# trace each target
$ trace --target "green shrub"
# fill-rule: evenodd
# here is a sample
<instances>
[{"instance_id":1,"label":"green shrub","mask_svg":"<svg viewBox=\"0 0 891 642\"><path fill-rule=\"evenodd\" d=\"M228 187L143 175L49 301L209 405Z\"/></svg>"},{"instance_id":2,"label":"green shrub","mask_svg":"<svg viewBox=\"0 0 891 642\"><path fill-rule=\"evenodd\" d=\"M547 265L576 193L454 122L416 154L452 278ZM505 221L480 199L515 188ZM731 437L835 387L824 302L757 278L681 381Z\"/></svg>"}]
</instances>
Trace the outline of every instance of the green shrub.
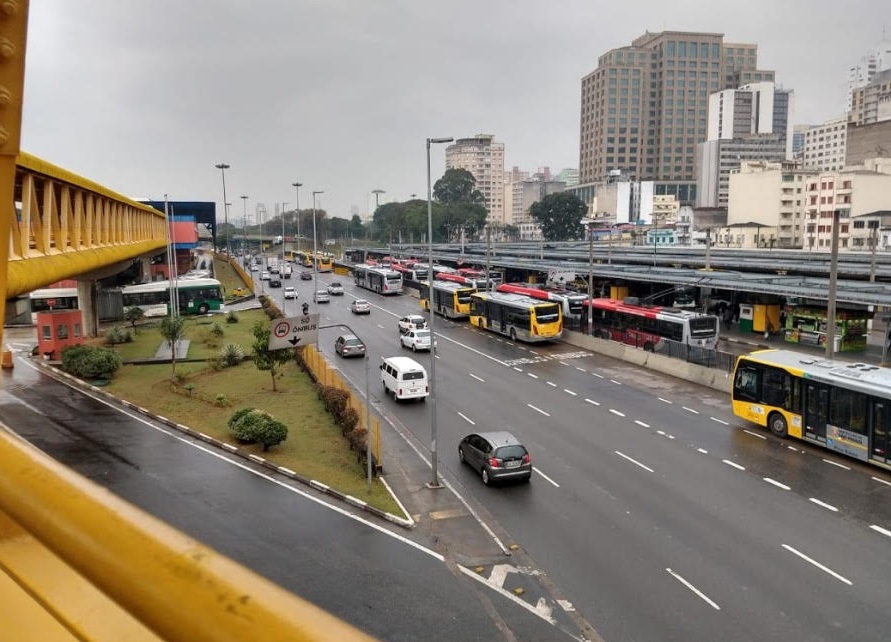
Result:
<instances>
[{"instance_id":1,"label":"green shrub","mask_svg":"<svg viewBox=\"0 0 891 642\"><path fill-rule=\"evenodd\" d=\"M240 322L238 317L234 311L229 311L226 316L226 323L232 324Z\"/></svg>"},{"instance_id":2,"label":"green shrub","mask_svg":"<svg viewBox=\"0 0 891 642\"><path fill-rule=\"evenodd\" d=\"M288 429L285 425L264 411L257 409L239 409L229 420L230 431L235 439L241 443L262 443L264 452L272 446L279 444L287 438Z\"/></svg>"},{"instance_id":3,"label":"green shrub","mask_svg":"<svg viewBox=\"0 0 891 642\"><path fill-rule=\"evenodd\" d=\"M105 337L107 344L115 345L132 342L133 338L131 332L127 329L120 325L115 325L107 330Z\"/></svg>"},{"instance_id":4,"label":"green shrub","mask_svg":"<svg viewBox=\"0 0 891 642\"><path fill-rule=\"evenodd\" d=\"M225 407L229 405L229 401L225 394L220 393L216 395L214 402L216 406L221 407Z\"/></svg>"},{"instance_id":5,"label":"green shrub","mask_svg":"<svg viewBox=\"0 0 891 642\"><path fill-rule=\"evenodd\" d=\"M220 352L220 357L224 366L227 367L237 366L243 360L245 353L244 349L240 344L230 343L223 346Z\"/></svg>"},{"instance_id":6,"label":"green shrub","mask_svg":"<svg viewBox=\"0 0 891 642\"><path fill-rule=\"evenodd\" d=\"M119 354L109 349L84 345L66 347L62 352L62 369L73 376L85 379L107 379L112 377L122 364L122 360Z\"/></svg>"},{"instance_id":7,"label":"green shrub","mask_svg":"<svg viewBox=\"0 0 891 642\"><path fill-rule=\"evenodd\" d=\"M222 337L224 333L223 329L218 323L214 323L210 329L210 333L213 337L218 338Z\"/></svg>"},{"instance_id":8,"label":"green shrub","mask_svg":"<svg viewBox=\"0 0 891 642\"><path fill-rule=\"evenodd\" d=\"M353 407L346 407L343 411L337 419L337 420L340 425L344 435L351 433L355 429L359 422L359 414Z\"/></svg>"}]
</instances>

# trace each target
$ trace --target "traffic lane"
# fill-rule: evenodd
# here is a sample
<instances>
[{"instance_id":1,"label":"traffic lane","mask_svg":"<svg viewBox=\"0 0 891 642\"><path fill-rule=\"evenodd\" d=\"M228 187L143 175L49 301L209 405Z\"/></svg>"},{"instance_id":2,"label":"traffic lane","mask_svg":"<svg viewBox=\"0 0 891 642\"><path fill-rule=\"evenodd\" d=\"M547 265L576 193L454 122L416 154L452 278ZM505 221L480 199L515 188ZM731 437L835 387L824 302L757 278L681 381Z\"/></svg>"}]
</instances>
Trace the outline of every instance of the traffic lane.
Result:
<instances>
[{"instance_id":1,"label":"traffic lane","mask_svg":"<svg viewBox=\"0 0 891 642\"><path fill-rule=\"evenodd\" d=\"M701 389L701 397L692 397L690 385L679 384L674 391L669 386L678 380L652 373L651 380L661 379L655 397L649 390L630 385L616 374L598 366L600 359L561 360L557 362L550 360L526 366L543 382L567 393L567 400L585 394L588 400L632 418L636 423L687 445L733 461L757 474L785 480L794 487L826 502L865 522L876 522L891 525L891 506L886 500L891 487L891 476L877 468L797 440L779 439L759 427L747 424L728 414L717 414L710 406L710 389Z\"/></svg>"},{"instance_id":2,"label":"traffic lane","mask_svg":"<svg viewBox=\"0 0 891 642\"><path fill-rule=\"evenodd\" d=\"M86 397L79 404L83 417L62 422L48 419L73 409L53 400L64 396L66 387L51 381L40 386L41 392L3 398L0 417L18 428L18 433L73 470L90 477L116 494L239 562L381 639L455 639L451 629L457 620L468 626L468 639L497 639L499 631L479 604L493 602L499 612L535 630L539 619L478 589L473 581L453 576L439 560L354 519L230 463L175 436L166 435L124 415L108 417L105 405ZM46 414L37 414L31 409L48 405ZM364 604L364 609L354 609L350 604Z\"/></svg>"},{"instance_id":3,"label":"traffic lane","mask_svg":"<svg viewBox=\"0 0 891 642\"><path fill-rule=\"evenodd\" d=\"M515 489L497 489L499 496L497 501L502 505L503 511L497 510L497 505L486 504L490 509L513 532L519 535L518 539L526 548L531 537L524 537L524 526L531 530L535 524L549 524L556 533L576 533L575 538L571 537L566 541L559 541L550 550L561 551L554 559L548 557L548 548L531 551L532 555L553 576L560 573L561 561L572 560L568 565L570 574L577 572L579 566L585 558L586 551L582 550L566 554L580 533L587 533L594 524L577 524L567 523L567 515L580 515L596 514L597 511L587 504L583 494L588 487L585 483L581 488L575 487L571 484L565 484L554 497L561 497L565 491L575 498L576 505L561 505L556 498L542 504L536 503L533 509L528 498L533 496L530 491ZM686 509L674 499L656 498L652 504L642 511L635 509L631 513L646 515L657 514L668 506L678 506L681 517L676 517L674 510L668 515L675 523L670 529L662 525L647 528L661 532L680 531L680 534L670 537L670 545L676 539L680 541L695 541L700 533L709 533L714 531L713 525L705 522L701 527L693 529L692 534L682 530L689 520L686 516L695 511L699 501L693 493L691 509ZM621 497L620 490L629 484L623 477L621 464L628 461L620 458L598 458L593 455L586 460L592 462L590 471L577 471L577 478L582 480L597 479L600 486L606 486L602 479L607 476L611 464L620 463L618 481L614 484L615 488L608 488L605 492L608 497ZM674 567L670 566L681 578L685 578L684 572L689 573L688 568L695 568L697 551L709 547L709 539L695 547L693 558L677 561L680 556L673 557L668 561L675 560ZM585 584L574 588L571 583L560 576L558 582L572 598L578 609L584 603L580 599L579 595L585 595ZM723 563L725 557L732 560L739 552L740 546L735 546L720 552L714 563ZM710 582L709 586L724 586L740 573L733 567L728 573L729 577L721 577ZM604 614L598 612L594 617L583 608L579 609L589 618L602 633L606 633L602 618ZM794 528L789 540L800 538L800 533L810 533L820 529L809 523L808 525ZM645 542L641 542L633 547L623 558L636 555L640 556L640 550L646 550ZM586 568L581 577L594 577L603 572L602 568ZM752 612L757 612L769 606L773 598L769 598L766 604L751 605ZM779 597L789 591L795 592L795 587L779 587L776 593ZM770 622L771 630L787 630L782 628L782 617L779 622ZM686 586L672 574L667 585L673 587L674 583ZM633 473L644 469L629 461L627 465ZM717 539L733 539L736 530L732 528L726 537L718 535ZM765 568L771 570L779 567L774 561L766 563ZM596 596L591 603L601 604L605 596ZM731 630L739 624L745 624L745 617L730 626ZM689 464L685 460L674 468L682 469ZM641 449L635 449L626 445L621 446L634 453ZM519 515L523 518L510 522L511 515ZM549 515L542 515L541 508L552 511ZM630 535L624 534L620 541L629 541ZM608 454L614 444L609 444L604 450ZM724 497L719 505L726 505L728 498ZM646 596L638 595L637 600L646 599ZM839 540L843 542L849 535L845 535ZM770 639L768 634L758 638ZM652 463L649 458L641 457L645 461ZM653 460L660 461L660 457L652 457ZM610 586L614 588L616 583L611 582ZM539 490L542 486L536 486L535 491ZM732 498L735 493L728 493ZM684 639L685 632L679 639ZM742 631L749 630L743 626ZM695 474L694 479L700 480Z\"/></svg>"},{"instance_id":4,"label":"traffic lane","mask_svg":"<svg viewBox=\"0 0 891 642\"><path fill-rule=\"evenodd\" d=\"M498 505L493 505L487 504L488 509L499 518L499 520L505 521L509 519L511 515L521 514L527 517L531 514L537 515L535 520L520 520L518 524L506 524L513 532L522 533L522 528L524 524L532 524L544 522L549 524L551 520L541 520L538 510L539 504L535 505L536 512L530 511L531 507L528 502L529 493L525 491L518 491L516 495L522 497L524 503L519 507L511 503L503 505L503 511L498 511ZM645 442L654 441L655 437L645 431L641 430L635 433L633 427L630 423L627 425L623 425L618 428L618 433L623 435L630 434L636 434L641 435ZM590 479L597 479L599 465L593 467L589 475L579 469L575 471L577 479L587 480ZM632 444L624 443L619 446L631 452L635 452L640 449L640 444ZM584 490L584 487L580 489L572 489L570 484L564 484L564 486L570 489L566 492L573 492L578 498ZM548 438L551 445L560 436L556 431L549 431ZM573 447L580 448L580 445L577 439L571 439L569 444L570 452ZM577 512L575 508L570 507L564 512L574 514ZM472 405L468 404L467 413L473 417ZM584 421L577 421L569 423L572 425L584 425ZM535 459L536 464L541 461L543 457L539 456ZM535 551L534 556L541 561L538 551ZM590 446L586 445L585 450L590 453ZM568 559L578 559L573 556L568 556ZM559 565L560 558L554 560ZM809 532L813 529L808 528L805 532ZM582 461L590 461L590 457ZM628 427L631 427L631 432L629 433ZM653 457L658 461L660 457ZM473 398L468 395L468 400ZM604 420L597 423L603 424ZM550 564L545 566L550 569ZM609 415L605 420L609 421ZM609 448L605 452L610 453ZM563 459L569 459L566 455ZM562 546L557 548L563 550ZM526 541L521 538L520 541ZM514 493L509 496L513 497ZM503 499L503 495L499 500ZM554 433L557 433L556 438Z\"/></svg>"}]
</instances>

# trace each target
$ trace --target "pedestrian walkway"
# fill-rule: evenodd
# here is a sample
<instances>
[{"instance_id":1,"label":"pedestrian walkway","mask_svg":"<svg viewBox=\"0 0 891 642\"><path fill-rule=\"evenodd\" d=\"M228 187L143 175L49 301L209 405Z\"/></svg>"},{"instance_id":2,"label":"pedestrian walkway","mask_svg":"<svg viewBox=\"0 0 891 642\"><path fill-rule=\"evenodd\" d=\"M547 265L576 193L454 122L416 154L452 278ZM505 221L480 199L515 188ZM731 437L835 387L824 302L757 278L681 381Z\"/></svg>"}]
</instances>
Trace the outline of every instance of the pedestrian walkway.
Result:
<instances>
[{"instance_id":1,"label":"pedestrian walkway","mask_svg":"<svg viewBox=\"0 0 891 642\"><path fill-rule=\"evenodd\" d=\"M168 360L172 359L172 355L169 343L165 341L160 344L154 358L157 360ZM187 357L190 344L190 340L185 339L177 341L176 346L176 358L181 359Z\"/></svg>"},{"instance_id":2,"label":"pedestrian walkway","mask_svg":"<svg viewBox=\"0 0 891 642\"><path fill-rule=\"evenodd\" d=\"M807 345L785 341L781 333L771 335L769 339L765 339L763 332L744 332L739 330L739 326L735 324L730 328L722 324L720 337L719 350L738 354L761 349L783 349L818 356L825 356L826 351L824 346ZM875 329L868 334L866 350L859 352L837 352L833 358L841 361L858 362L878 365L881 363L884 344L884 330Z\"/></svg>"}]
</instances>

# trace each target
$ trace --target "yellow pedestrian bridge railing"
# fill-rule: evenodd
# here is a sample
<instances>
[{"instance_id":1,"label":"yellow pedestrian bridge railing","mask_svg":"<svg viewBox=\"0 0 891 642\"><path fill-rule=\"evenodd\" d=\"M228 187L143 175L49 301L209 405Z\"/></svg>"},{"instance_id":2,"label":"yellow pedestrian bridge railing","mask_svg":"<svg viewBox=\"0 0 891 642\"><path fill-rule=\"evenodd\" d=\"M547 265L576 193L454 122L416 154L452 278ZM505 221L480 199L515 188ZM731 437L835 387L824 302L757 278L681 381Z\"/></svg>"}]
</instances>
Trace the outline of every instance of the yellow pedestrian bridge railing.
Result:
<instances>
[{"instance_id":1,"label":"yellow pedestrian bridge railing","mask_svg":"<svg viewBox=\"0 0 891 642\"><path fill-rule=\"evenodd\" d=\"M90 641L114 642L173 641L253 642L260 640L304 642L373 642L371 638L147 514L64 467L0 426L0 639L19 642Z\"/></svg>"},{"instance_id":2,"label":"yellow pedestrian bridge railing","mask_svg":"<svg viewBox=\"0 0 891 642\"><path fill-rule=\"evenodd\" d=\"M13 200L16 215L7 217L9 228L9 248L6 298L18 296L61 280L96 273L103 268L163 250L167 242L166 218L164 214L66 170L21 151L16 158Z\"/></svg>"}]
</instances>

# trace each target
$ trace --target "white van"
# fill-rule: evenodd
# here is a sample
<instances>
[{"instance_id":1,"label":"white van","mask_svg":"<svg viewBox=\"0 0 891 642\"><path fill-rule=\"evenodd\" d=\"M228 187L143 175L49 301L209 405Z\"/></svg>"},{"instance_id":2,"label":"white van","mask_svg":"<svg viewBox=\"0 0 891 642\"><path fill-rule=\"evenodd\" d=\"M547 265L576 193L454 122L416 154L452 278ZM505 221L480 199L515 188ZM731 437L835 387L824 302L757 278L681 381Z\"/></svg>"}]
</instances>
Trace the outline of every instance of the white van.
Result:
<instances>
[{"instance_id":1,"label":"white van","mask_svg":"<svg viewBox=\"0 0 891 642\"><path fill-rule=\"evenodd\" d=\"M429 394L429 381L426 371L423 366L411 358L399 356L382 358L380 369L382 382L385 394L392 394L394 400L411 399L420 399L424 401Z\"/></svg>"}]
</instances>

